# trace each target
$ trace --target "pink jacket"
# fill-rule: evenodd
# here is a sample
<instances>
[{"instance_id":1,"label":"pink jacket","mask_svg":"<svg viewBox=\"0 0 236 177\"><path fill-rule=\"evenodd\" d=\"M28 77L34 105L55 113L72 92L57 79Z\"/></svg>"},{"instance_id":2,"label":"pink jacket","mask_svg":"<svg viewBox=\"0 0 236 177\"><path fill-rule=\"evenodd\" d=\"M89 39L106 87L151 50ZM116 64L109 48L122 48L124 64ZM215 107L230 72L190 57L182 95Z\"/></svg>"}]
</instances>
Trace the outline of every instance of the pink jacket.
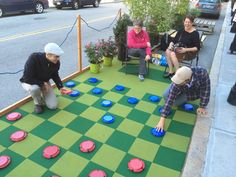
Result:
<instances>
[{"instance_id":1,"label":"pink jacket","mask_svg":"<svg viewBox=\"0 0 236 177\"><path fill-rule=\"evenodd\" d=\"M140 33L136 34L134 30L135 29L133 29L129 31L128 36L128 48L146 48L146 54L150 56L151 56L151 48L149 47L147 47L147 42L150 42L149 36L147 32L144 30L143 29Z\"/></svg>"}]
</instances>

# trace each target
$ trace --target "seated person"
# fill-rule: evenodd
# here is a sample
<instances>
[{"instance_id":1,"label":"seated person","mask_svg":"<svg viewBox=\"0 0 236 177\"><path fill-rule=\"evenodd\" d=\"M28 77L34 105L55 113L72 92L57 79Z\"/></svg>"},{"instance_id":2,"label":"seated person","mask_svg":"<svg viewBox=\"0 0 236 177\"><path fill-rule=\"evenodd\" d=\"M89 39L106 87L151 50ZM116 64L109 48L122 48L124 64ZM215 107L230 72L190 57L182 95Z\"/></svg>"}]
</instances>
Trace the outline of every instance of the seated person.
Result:
<instances>
[{"instance_id":1,"label":"seated person","mask_svg":"<svg viewBox=\"0 0 236 177\"><path fill-rule=\"evenodd\" d=\"M179 67L179 62L183 60L188 60L192 59L196 56L196 52L200 49L200 45L199 34L193 26L194 18L191 16L186 16L184 19L183 23L184 25L184 29L178 31L175 37L173 42L170 42L169 46L166 50L166 56L169 69L169 72L164 75L165 78L169 78L173 76L175 72L174 73L174 68L177 70ZM177 47L178 43L181 46Z\"/></svg>"},{"instance_id":2,"label":"seated person","mask_svg":"<svg viewBox=\"0 0 236 177\"><path fill-rule=\"evenodd\" d=\"M142 29L143 25L143 22L140 20L136 20L132 23L134 24L134 28L128 32L128 55L134 56L140 58L139 63L139 78L142 82L144 79L144 75L146 75L147 74L146 61L150 60L151 54L151 46L149 37L148 33L144 30Z\"/></svg>"}]
</instances>

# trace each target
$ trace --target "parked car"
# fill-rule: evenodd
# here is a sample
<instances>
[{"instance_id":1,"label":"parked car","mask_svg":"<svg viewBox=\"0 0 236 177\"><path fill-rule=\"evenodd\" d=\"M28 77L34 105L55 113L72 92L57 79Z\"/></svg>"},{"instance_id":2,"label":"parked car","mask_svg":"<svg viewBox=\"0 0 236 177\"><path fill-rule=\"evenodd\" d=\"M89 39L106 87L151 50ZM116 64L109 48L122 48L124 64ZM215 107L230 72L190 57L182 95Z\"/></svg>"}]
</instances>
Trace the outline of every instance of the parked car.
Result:
<instances>
[{"instance_id":1,"label":"parked car","mask_svg":"<svg viewBox=\"0 0 236 177\"><path fill-rule=\"evenodd\" d=\"M93 7L99 7L100 1L102 0L53 0L53 3L57 9L60 9L64 7L71 7L76 10L77 9L84 6L89 5L93 5Z\"/></svg>"},{"instance_id":2,"label":"parked car","mask_svg":"<svg viewBox=\"0 0 236 177\"><path fill-rule=\"evenodd\" d=\"M197 0L199 1L195 4L195 8L198 8L200 11L201 15L212 15L216 17L217 18L219 18L221 11L222 6L221 4L221 0Z\"/></svg>"},{"instance_id":3,"label":"parked car","mask_svg":"<svg viewBox=\"0 0 236 177\"><path fill-rule=\"evenodd\" d=\"M48 8L49 7L48 0L0 0L0 17L1 17L5 14L9 14L23 12L29 11L37 13L43 13L44 9Z\"/></svg>"}]
</instances>

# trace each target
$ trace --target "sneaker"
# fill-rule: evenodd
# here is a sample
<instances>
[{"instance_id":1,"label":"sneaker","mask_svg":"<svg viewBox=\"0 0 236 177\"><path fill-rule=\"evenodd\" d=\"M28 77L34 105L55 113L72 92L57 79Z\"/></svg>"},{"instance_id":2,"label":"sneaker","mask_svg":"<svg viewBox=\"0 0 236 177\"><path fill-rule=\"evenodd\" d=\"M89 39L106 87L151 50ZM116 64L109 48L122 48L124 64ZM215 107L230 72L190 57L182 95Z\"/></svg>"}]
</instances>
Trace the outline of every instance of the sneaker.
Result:
<instances>
[{"instance_id":1,"label":"sneaker","mask_svg":"<svg viewBox=\"0 0 236 177\"><path fill-rule=\"evenodd\" d=\"M138 75L140 76L138 76L141 82L142 81L144 80L144 76L140 74Z\"/></svg>"},{"instance_id":2,"label":"sneaker","mask_svg":"<svg viewBox=\"0 0 236 177\"><path fill-rule=\"evenodd\" d=\"M37 114L39 114L43 112L43 109L41 105L35 105L34 112Z\"/></svg>"},{"instance_id":3,"label":"sneaker","mask_svg":"<svg viewBox=\"0 0 236 177\"><path fill-rule=\"evenodd\" d=\"M169 78L173 77L175 73L166 73L162 76L165 78Z\"/></svg>"}]
</instances>

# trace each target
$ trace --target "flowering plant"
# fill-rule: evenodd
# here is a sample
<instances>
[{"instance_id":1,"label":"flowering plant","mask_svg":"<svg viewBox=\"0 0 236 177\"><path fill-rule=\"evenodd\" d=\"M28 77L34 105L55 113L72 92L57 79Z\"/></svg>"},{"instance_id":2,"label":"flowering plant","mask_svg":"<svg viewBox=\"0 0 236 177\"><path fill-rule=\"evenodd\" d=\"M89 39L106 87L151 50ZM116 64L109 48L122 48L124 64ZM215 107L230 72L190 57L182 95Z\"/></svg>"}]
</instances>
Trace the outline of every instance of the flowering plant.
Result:
<instances>
[{"instance_id":1,"label":"flowering plant","mask_svg":"<svg viewBox=\"0 0 236 177\"><path fill-rule=\"evenodd\" d=\"M117 56L117 47L115 43L111 38L110 36L108 40L103 39L100 41L100 45L103 56L107 57L111 57L113 58L116 54Z\"/></svg>"},{"instance_id":2,"label":"flowering plant","mask_svg":"<svg viewBox=\"0 0 236 177\"><path fill-rule=\"evenodd\" d=\"M93 64L98 64L102 62L102 53L101 48L99 43L93 43L91 42L86 45L85 46L85 52L88 58L88 61Z\"/></svg>"}]
</instances>

